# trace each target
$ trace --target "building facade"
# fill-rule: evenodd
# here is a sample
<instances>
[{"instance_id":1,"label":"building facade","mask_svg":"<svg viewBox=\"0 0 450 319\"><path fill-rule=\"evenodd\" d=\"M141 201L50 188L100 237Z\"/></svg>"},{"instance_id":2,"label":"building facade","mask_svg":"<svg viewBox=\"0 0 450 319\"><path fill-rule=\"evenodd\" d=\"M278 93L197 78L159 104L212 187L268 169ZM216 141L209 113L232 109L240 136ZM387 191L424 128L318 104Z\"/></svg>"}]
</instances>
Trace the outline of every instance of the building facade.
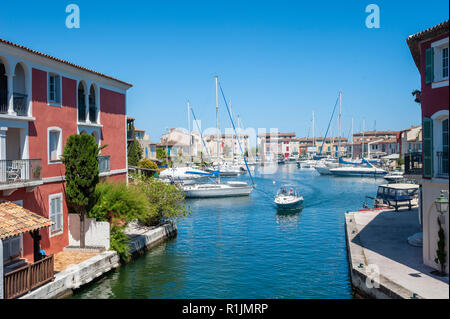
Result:
<instances>
[{"instance_id":1,"label":"building facade","mask_svg":"<svg viewBox=\"0 0 450 319\"><path fill-rule=\"evenodd\" d=\"M422 199L421 204L423 235L423 259L425 264L439 270L439 266L435 261L439 227L436 219L440 216L433 202L439 197L441 190L448 190L449 186L448 173L448 149L449 141L448 130L449 108L449 20L440 24L410 36L406 40L415 63L420 73L421 81L420 99L422 115L422 137L423 141L422 150L423 165L422 178ZM447 210L442 226L445 232L446 252L446 271L448 274L449 252L449 222Z\"/></svg>"},{"instance_id":2,"label":"building facade","mask_svg":"<svg viewBox=\"0 0 450 319\"><path fill-rule=\"evenodd\" d=\"M126 135L126 92L132 85L97 72L7 41L0 39L0 200L13 202L56 223L48 229L42 230L41 248L48 254L56 253L68 245L69 240L68 213L64 189L65 167L61 160L66 140L72 134L86 133L93 136L100 146L107 145L101 152L99 166L102 177L117 180L127 180ZM28 233L16 238L10 238L4 245L7 249L9 258L19 253L22 258L31 258L33 252L32 239Z\"/></svg>"}]
</instances>

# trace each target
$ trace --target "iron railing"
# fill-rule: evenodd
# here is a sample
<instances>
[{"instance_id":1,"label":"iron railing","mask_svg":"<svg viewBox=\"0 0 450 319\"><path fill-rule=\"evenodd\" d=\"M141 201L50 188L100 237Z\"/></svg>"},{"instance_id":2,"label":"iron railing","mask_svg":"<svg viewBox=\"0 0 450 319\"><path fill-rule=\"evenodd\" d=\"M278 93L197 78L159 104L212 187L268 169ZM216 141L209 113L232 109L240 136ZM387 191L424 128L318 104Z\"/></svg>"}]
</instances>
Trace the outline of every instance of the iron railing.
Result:
<instances>
[{"instance_id":1,"label":"iron railing","mask_svg":"<svg viewBox=\"0 0 450 319\"><path fill-rule=\"evenodd\" d=\"M99 172L102 173L109 172L110 170L110 156L99 156L98 158Z\"/></svg>"},{"instance_id":2,"label":"iron railing","mask_svg":"<svg viewBox=\"0 0 450 319\"><path fill-rule=\"evenodd\" d=\"M22 159L18 160L0 160L0 184L9 184L25 182L39 180L41 180L41 175L42 163L41 159Z\"/></svg>"},{"instance_id":3,"label":"iron railing","mask_svg":"<svg viewBox=\"0 0 450 319\"><path fill-rule=\"evenodd\" d=\"M53 254L36 262L28 264L25 266L5 274L4 275L4 299L11 299L19 297L27 293L27 292L53 280L54 274L54 259Z\"/></svg>"},{"instance_id":4,"label":"iron railing","mask_svg":"<svg viewBox=\"0 0 450 319\"><path fill-rule=\"evenodd\" d=\"M5 90L0 90L0 114L4 114L8 113L8 100L7 95L8 97L8 92Z\"/></svg>"},{"instance_id":5,"label":"iron railing","mask_svg":"<svg viewBox=\"0 0 450 319\"><path fill-rule=\"evenodd\" d=\"M436 152L438 164L437 175L440 177L446 177L448 178L449 171L448 164L448 151L446 152Z\"/></svg>"},{"instance_id":6,"label":"iron railing","mask_svg":"<svg viewBox=\"0 0 450 319\"><path fill-rule=\"evenodd\" d=\"M418 152L413 152L415 153L407 153L404 155L405 175L421 175L422 173L423 168L422 157L422 153Z\"/></svg>"},{"instance_id":7,"label":"iron railing","mask_svg":"<svg viewBox=\"0 0 450 319\"><path fill-rule=\"evenodd\" d=\"M13 92L13 108L17 115L22 116L26 116L28 115L27 108L28 110L27 103L28 99L26 98L29 97L25 94Z\"/></svg>"}]
</instances>

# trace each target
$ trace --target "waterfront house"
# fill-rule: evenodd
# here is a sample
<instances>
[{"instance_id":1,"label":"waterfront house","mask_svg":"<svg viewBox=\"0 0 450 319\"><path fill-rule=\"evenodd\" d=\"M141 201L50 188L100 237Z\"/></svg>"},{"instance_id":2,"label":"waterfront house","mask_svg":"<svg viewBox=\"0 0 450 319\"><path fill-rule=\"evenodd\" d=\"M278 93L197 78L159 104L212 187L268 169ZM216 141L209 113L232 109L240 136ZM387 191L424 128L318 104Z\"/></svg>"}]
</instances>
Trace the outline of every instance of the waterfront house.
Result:
<instances>
[{"instance_id":1,"label":"waterfront house","mask_svg":"<svg viewBox=\"0 0 450 319\"><path fill-rule=\"evenodd\" d=\"M53 222L51 228L40 229L41 249L49 255L59 252L69 244L69 220L64 188L65 167L61 160L66 140L72 134L86 133L94 136L100 146L107 145L102 151L99 159L100 177L125 181L127 177L126 136L126 92L132 85L117 79L52 56L0 39L0 200L12 202ZM21 246L20 259L33 260L33 239L29 232L24 232L17 236L17 245Z\"/></svg>"},{"instance_id":2,"label":"waterfront house","mask_svg":"<svg viewBox=\"0 0 450 319\"><path fill-rule=\"evenodd\" d=\"M404 168L405 175L412 179L420 180L422 176L422 125L414 126L407 129L403 130L399 132L397 140L399 153L400 157L404 160Z\"/></svg>"},{"instance_id":3,"label":"waterfront house","mask_svg":"<svg viewBox=\"0 0 450 319\"><path fill-rule=\"evenodd\" d=\"M370 152L373 155L383 155L383 153L397 153L397 139L398 131L365 131L363 132L354 133L353 135L351 148L353 153L353 158L360 158L364 156L368 156ZM370 145L373 145L371 149L369 150ZM383 148L382 144L385 144L383 152ZM380 152L380 154L376 153Z\"/></svg>"},{"instance_id":4,"label":"waterfront house","mask_svg":"<svg viewBox=\"0 0 450 319\"><path fill-rule=\"evenodd\" d=\"M439 269L439 265L435 261L439 227L437 223L438 212L434 203L440 194L441 190L448 190L449 185L448 174L448 152L449 138L448 131L449 109L449 20L410 36L406 40L415 64L419 71L421 79L421 92L420 97L422 116L422 137L423 141L422 150L423 165L422 174L422 199L421 204L423 235L423 261L428 266ZM445 234L446 262L446 271L448 274L449 256L449 220L447 211L443 226Z\"/></svg>"}]
</instances>

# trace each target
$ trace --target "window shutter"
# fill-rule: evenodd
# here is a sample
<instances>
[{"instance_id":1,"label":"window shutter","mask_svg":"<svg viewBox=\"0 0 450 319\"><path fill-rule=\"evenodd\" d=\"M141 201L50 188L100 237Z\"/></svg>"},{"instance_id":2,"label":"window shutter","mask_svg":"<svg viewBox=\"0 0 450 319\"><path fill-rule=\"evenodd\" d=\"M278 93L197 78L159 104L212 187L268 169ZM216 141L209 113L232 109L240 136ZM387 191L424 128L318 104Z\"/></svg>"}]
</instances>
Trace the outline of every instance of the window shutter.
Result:
<instances>
[{"instance_id":1,"label":"window shutter","mask_svg":"<svg viewBox=\"0 0 450 319\"><path fill-rule=\"evenodd\" d=\"M425 117L423 119L423 176L429 178L433 178L433 119Z\"/></svg>"},{"instance_id":2,"label":"window shutter","mask_svg":"<svg viewBox=\"0 0 450 319\"><path fill-rule=\"evenodd\" d=\"M434 49L432 48L428 48L430 49L426 49L425 54L425 80L426 84L432 83L434 80Z\"/></svg>"},{"instance_id":3,"label":"window shutter","mask_svg":"<svg viewBox=\"0 0 450 319\"><path fill-rule=\"evenodd\" d=\"M55 76L55 95L56 102L60 103L61 101L61 93L60 76Z\"/></svg>"}]
</instances>

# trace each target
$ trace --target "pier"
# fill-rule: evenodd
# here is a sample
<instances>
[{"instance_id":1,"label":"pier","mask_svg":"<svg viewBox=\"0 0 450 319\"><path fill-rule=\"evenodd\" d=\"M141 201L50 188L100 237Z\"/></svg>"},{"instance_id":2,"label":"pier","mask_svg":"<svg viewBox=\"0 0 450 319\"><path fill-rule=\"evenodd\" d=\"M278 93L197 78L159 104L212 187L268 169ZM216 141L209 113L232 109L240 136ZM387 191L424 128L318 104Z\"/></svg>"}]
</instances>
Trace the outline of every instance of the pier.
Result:
<instances>
[{"instance_id":1,"label":"pier","mask_svg":"<svg viewBox=\"0 0 450 319\"><path fill-rule=\"evenodd\" d=\"M352 286L357 296L368 298L387 299L449 299L448 276L442 277L433 274L433 269L423 264L422 247L415 247L408 244L407 238L415 233L421 231L421 227L418 221L418 213L417 208L410 210L406 208L398 211L386 210L352 212L346 213L345 220L347 255Z\"/></svg>"}]
</instances>

